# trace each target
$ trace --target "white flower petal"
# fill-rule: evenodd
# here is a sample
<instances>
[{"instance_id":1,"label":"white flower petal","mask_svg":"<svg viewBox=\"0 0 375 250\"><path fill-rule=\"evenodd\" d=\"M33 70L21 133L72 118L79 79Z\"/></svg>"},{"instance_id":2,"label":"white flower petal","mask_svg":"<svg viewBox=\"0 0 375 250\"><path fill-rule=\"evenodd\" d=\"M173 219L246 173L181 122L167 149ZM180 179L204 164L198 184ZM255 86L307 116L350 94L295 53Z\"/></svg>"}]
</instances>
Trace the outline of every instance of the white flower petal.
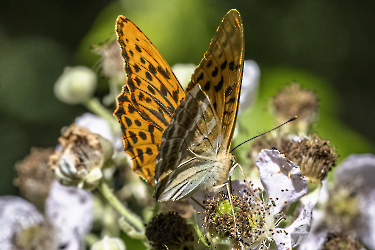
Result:
<instances>
[{"instance_id":1,"label":"white flower petal","mask_svg":"<svg viewBox=\"0 0 375 250\"><path fill-rule=\"evenodd\" d=\"M353 177L361 177L361 186L368 186L374 189L375 187L375 155L371 154L367 154L357 155L354 154L347 157L337 168L336 173L335 171L336 177L336 183L340 183L349 181L353 181ZM362 190L357 190L360 191Z\"/></svg>"},{"instance_id":2,"label":"white flower petal","mask_svg":"<svg viewBox=\"0 0 375 250\"><path fill-rule=\"evenodd\" d=\"M263 149L259 154L256 161L260 176L261 181L265 190L267 193L269 198L276 202L276 206L274 212L279 213L285 205L299 200L307 191L307 179L303 176L301 174L300 168L292 162L287 160L279 151Z\"/></svg>"},{"instance_id":3,"label":"white flower petal","mask_svg":"<svg viewBox=\"0 0 375 250\"><path fill-rule=\"evenodd\" d=\"M244 61L243 77L241 91L239 109L238 114L239 114L249 108L252 103L253 103L257 86L258 86L260 75L260 71L259 67L255 61L249 60Z\"/></svg>"},{"instance_id":4,"label":"white flower petal","mask_svg":"<svg viewBox=\"0 0 375 250\"><path fill-rule=\"evenodd\" d=\"M284 250L288 249L290 250L294 247L300 244L306 237L309 233L312 216L312 210L313 206L310 201L303 209L298 217L290 226L285 229L276 228L273 237L278 248L278 250Z\"/></svg>"},{"instance_id":5,"label":"white flower petal","mask_svg":"<svg viewBox=\"0 0 375 250\"><path fill-rule=\"evenodd\" d=\"M29 227L43 222L43 217L34 205L23 199L19 197L15 196L2 196L0 199L0 249L4 250L8 249L12 249L12 242L11 242L13 234L19 232L23 229L29 228Z\"/></svg>"},{"instance_id":6,"label":"white flower petal","mask_svg":"<svg viewBox=\"0 0 375 250\"><path fill-rule=\"evenodd\" d=\"M290 234L292 242L293 247L300 244L307 236L309 234L311 226L312 214L313 205L310 201L309 203L305 205L304 209L303 209L298 217L290 226L286 228L286 231Z\"/></svg>"},{"instance_id":7,"label":"white flower petal","mask_svg":"<svg viewBox=\"0 0 375 250\"><path fill-rule=\"evenodd\" d=\"M89 130L93 133L101 135L102 137L107 139L108 140L113 143L114 141L114 136L113 136L111 131L110 124L104 119L98 116L94 115L90 113L84 113L83 115L78 117L75 119L75 123L80 126L87 128Z\"/></svg>"},{"instance_id":8,"label":"white flower petal","mask_svg":"<svg viewBox=\"0 0 375 250\"><path fill-rule=\"evenodd\" d=\"M287 235L284 231L284 229L281 229L277 228L274 230L279 231L277 230L281 230L283 231L279 233L275 233L273 236L273 240L274 239L277 246L278 250L292 250L292 246L291 239L290 235Z\"/></svg>"},{"instance_id":9,"label":"white flower petal","mask_svg":"<svg viewBox=\"0 0 375 250\"><path fill-rule=\"evenodd\" d=\"M323 248L323 245L326 240L326 239L328 232L327 228L324 223L324 216L325 216L323 211L318 209L314 209L313 211L313 215L314 215L312 220L310 233L308 235L304 240L299 246L299 250L319 250Z\"/></svg>"},{"instance_id":10,"label":"white flower petal","mask_svg":"<svg viewBox=\"0 0 375 250\"><path fill-rule=\"evenodd\" d=\"M49 195L46 201L46 215L49 220L58 231L59 245L64 245L68 247L64 249L78 249L82 244L84 236L91 229L93 212L93 198L90 192L74 187L69 187L61 185L56 179L52 184Z\"/></svg>"},{"instance_id":11,"label":"white flower petal","mask_svg":"<svg viewBox=\"0 0 375 250\"><path fill-rule=\"evenodd\" d=\"M371 249L375 249L375 213L374 215L375 203L375 155L369 154L353 155L348 156L337 168L336 175L336 185L348 185L348 183L355 187L355 192L359 200L359 207L361 219L361 227L358 229L357 234L361 241Z\"/></svg>"},{"instance_id":12,"label":"white flower petal","mask_svg":"<svg viewBox=\"0 0 375 250\"><path fill-rule=\"evenodd\" d=\"M370 193L365 196L360 194L359 201L360 206L359 207L361 215L361 222L362 226L359 229L357 233L358 236L365 245L370 249L375 249L375 213L374 215L375 207L375 190L372 190Z\"/></svg>"}]
</instances>

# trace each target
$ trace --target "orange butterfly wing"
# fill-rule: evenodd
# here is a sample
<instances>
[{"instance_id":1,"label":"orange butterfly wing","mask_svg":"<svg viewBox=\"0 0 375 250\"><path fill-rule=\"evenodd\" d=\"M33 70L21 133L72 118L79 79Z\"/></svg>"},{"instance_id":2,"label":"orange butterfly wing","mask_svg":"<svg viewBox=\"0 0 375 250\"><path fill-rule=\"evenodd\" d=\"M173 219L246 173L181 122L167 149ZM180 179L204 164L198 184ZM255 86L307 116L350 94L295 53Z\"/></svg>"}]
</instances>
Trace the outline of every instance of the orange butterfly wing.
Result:
<instances>
[{"instance_id":1,"label":"orange butterfly wing","mask_svg":"<svg viewBox=\"0 0 375 250\"><path fill-rule=\"evenodd\" d=\"M221 122L224 138L228 138L227 145L228 149L231 143L235 127L238 110L243 71L244 59L244 36L242 20L238 11L232 8L225 16L217 30L215 35L212 40L209 48L204 57L196 69L188 86L187 91L193 89L196 84L200 84L203 91L209 96L210 100L214 107L217 115Z\"/></svg>"},{"instance_id":2,"label":"orange butterfly wing","mask_svg":"<svg viewBox=\"0 0 375 250\"><path fill-rule=\"evenodd\" d=\"M125 17L119 16L116 22L117 41L121 48L122 56L124 60L124 70L127 76L126 83L122 91L117 100L118 106L114 113L114 115L121 125L123 142L125 151L132 159L132 169L150 184L154 185L155 165L155 160L161 140L163 132L168 125L176 109L185 96L184 91L175 76L167 62L151 42L134 23Z\"/></svg>"}]
</instances>

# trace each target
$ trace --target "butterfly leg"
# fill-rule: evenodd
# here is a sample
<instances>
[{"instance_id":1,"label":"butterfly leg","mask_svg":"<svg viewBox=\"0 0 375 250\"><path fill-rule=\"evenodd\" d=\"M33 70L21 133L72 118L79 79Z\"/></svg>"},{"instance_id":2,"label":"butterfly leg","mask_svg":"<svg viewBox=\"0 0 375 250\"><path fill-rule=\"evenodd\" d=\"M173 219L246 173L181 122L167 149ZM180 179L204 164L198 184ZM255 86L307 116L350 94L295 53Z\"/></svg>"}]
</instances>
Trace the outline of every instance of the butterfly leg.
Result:
<instances>
[{"instance_id":1,"label":"butterfly leg","mask_svg":"<svg viewBox=\"0 0 375 250\"><path fill-rule=\"evenodd\" d=\"M247 180L246 176L243 169L242 170L241 164L240 166L237 162L236 164L234 164L231 168L229 172L229 176L231 176L236 167L239 167L241 171L242 175L244 179L244 181L249 191L250 192L254 194L254 198L258 199L254 192L252 188L250 188L249 183Z\"/></svg>"}]
</instances>

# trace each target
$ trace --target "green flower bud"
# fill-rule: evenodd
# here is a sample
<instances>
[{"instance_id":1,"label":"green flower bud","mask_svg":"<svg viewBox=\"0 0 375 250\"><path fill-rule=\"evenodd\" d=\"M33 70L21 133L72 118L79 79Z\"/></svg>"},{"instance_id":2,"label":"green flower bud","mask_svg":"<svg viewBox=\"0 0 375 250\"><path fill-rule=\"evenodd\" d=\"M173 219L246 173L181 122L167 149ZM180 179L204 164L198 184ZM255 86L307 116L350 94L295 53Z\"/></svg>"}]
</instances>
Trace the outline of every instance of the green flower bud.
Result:
<instances>
[{"instance_id":1,"label":"green flower bud","mask_svg":"<svg viewBox=\"0 0 375 250\"><path fill-rule=\"evenodd\" d=\"M61 101L68 104L77 104L81 103L85 101L92 96L95 90L97 83L97 77L95 72L88 68L83 66L78 66L74 67L69 67L65 68L64 72L56 82L54 88L54 92L57 98Z\"/></svg>"},{"instance_id":2,"label":"green flower bud","mask_svg":"<svg viewBox=\"0 0 375 250\"><path fill-rule=\"evenodd\" d=\"M113 238L106 236L103 239L97 242L91 246L91 250L126 250L126 248L125 244L121 239L113 237Z\"/></svg>"}]
</instances>

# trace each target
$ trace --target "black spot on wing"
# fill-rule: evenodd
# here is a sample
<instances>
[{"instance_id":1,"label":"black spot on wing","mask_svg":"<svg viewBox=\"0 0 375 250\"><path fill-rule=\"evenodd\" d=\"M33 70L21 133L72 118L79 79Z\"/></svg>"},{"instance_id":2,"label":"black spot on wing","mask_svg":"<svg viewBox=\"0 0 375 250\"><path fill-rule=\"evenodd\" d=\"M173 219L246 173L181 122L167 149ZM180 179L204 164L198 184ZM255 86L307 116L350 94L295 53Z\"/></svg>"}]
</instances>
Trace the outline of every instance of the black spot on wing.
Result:
<instances>
[{"instance_id":1,"label":"black spot on wing","mask_svg":"<svg viewBox=\"0 0 375 250\"><path fill-rule=\"evenodd\" d=\"M152 149L148 147L146 149L146 154L148 155L152 155L153 153Z\"/></svg>"},{"instance_id":2,"label":"black spot on wing","mask_svg":"<svg viewBox=\"0 0 375 250\"><path fill-rule=\"evenodd\" d=\"M159 65L157 69L158 71L164 78L169 79L170 79L170 75L168 71L165 70L160 66Z\"/></svg>"},{"instance_id":3,"label":"black spot on wing","mask_svg":"<svg viewBox=\"0 0 375 250\"><path fill-rule=\"evenodd\" d=\"M143 150L138 148L136 149L137 153L137 156L140 160L143 164L144 159L143 154Z\"/></svg>"},{"instance_id":4,"label":"black spot on wing","mask_svg":"<svg viewBox=\"0 0 375 250\"><path fill-rule=\"evenodd\" d=\"M134 68L135 72L139 72L140 71L140 67L136 64L132 67Z\"/></svg>"},{"instance_id":5,"label":"black spot on wing","mask_svg":"<svg viewBox=\"0 0 375 250\"><path fill-rule=\"evenodd\" d=\"M134 122L139 128L141 125L142 125L140 121L136 119Z\"/></svg>"},{"instance_id":6,"label":"black spot on wing","mask_svg":"<svg viewBox=\"0 0 375 250\"><path fill-rule=\"evenodd\" d=\"M155 91L154 88L149 85L147 87L151 94L154 95L155 95ZM147 101L147 100L146 99L146 101Z\"/></svg>"},{"instance_id":7,"label":"black spot on wing","mask_svg":"<svg viewBox=\"0 0 375 250\"><path fill-rule=\"evenodd\" d=\"M156 73L156 69L150 62L148 69L149 67L149 71L152 73L150 74L155 74Z\"/></svg>"},{"instance_id":8,"label":"black spot on wing","mask_svg":"<svg viewBox=\"0 0 375 250\"><path fill-rule=\"evenodd\" d=\"M128 78L127 82L128 88L129 86L130 91L135 91L136 87L134 84L133 79L132 78Z\"/></svg>"},{"instance_id":9,"label":"black spot on wing","mask_svg":"<svg viewBox=\"0 0 375 250\"><path fill-rule=\"evenodd\" d=\"M168 92L168 90L163 83L162 85L161 83L160 90L160 94L164 97L166 97Z\"/></svg>"},{"instance_id":10,"label":"black spot on wing","mask_svg":"<svg viewBox=\"0 0 375 250\"><path fill-rule=\"evenodd\" d=\"M130 127L132 124L132 122L130 118L126 117L125 116L125 121L128 127Z\"/></svg>"},{"instance_id":11,"label":"black spot on wing","mask_svg":"<svg viewBox=\"0 0 375 250\"><path fill-rule=\"evenodd\" d=\"M204 86L204 90L207 91L210 89L210 84L211 86L210 81L207 81L205 85Z\"/></svg>"},{"instance_id":12,"label":"black spot on wing","mask_svg":"<svg viewBox=\"0 0 375 250\"><path fill-rule=\"evenodd\" d=\"M234 61L231 61L229 64L229 69L232 71L234 71L235 68Z\"/></svg>"},{"instance_id":13,"label":"black spot on wing","mask_svg":"<svg viewBox=\"0 0 375 250\"><path fill-rule=\"evenodd\" d=\"M172 92L172 96L173 100L177 103L178 101L178 91L176 90Z\"/></svg>"},{"instance_id":14,"label":"black spot on wing","mask_svg":"<svg viewBox=\"0 0 375 250\"><path fill-rule=\"evenodd\" d=\"M148 80L150 81L154 80L153 79L151 75L147 70L145 74L145 75Z\"/></svg>"},{"instance_id":15,"label":"black spot on wing","mask_svg":"<svg viewBox=\"0 0 375 250\"><path fill-rule=\"evenodd\" d=\"M136 76L134 79L138 86L140 86L141 82L141 80Z\"/></svg>"},{"instance_id":16,"label":"black spot on wing","mask_svg":"<svg viewBox=\"0 0 375 250\"><path fill-rule=\"evenodd\" d=\"M219 82L215 87L215 91L218 92L220 91L223 86L224 82L223 76L222 76L220 81Z\"/></svg>"},{"instance_id":17,"label":"black spot on wing","mask_svg":"<svg viewBox=\"0 0 375 250\"><path fill-rule=\"evenodd\" d=\"M231 94L233 90L235 85L232 85L228 87L225 92L225 98L226 98Z\"/></svg>"},{"instance_id":18,"label":"black spot on wing","mask_svg":"<svg viewBox=\"0 0 375 250\"><path fill-rule=\"evenodd\" d=\"M140 131L138 134L141 139L143 140L147 140L147 136L144 132Z\"/></svg>"},{"instance_id":19,"label":"black spot on wing","mask_svg":"<svg viewBox=\"0 0 375 250\"><path fill-rule=\"evenodd\" d=\"M214 71L212 73L212 77L213 77L217 76L218 72L218 67L215 67Z\"/></svg>"},{"instance_id":20,"label":"black spot on wing","mask_svg":"<svg viewBox=\"0 0 375 250\"><path fill-rule=\"evenodd\" d=\"M138 141L138 139L136 134L131 131L127 132L129 133L129 137L134 143L135 145Z\"/></svg>"},{"instance_id":21,"label":"black spot on wing","mask_svg":"<svg viewBox=\"0 0 375 250\"><path fill-rule=\"evenodd\" d=\"M135 107L131 104L129 104L128 107L128 112L131 114L135 112L136 111Z\"/></svg>"},{"instance_id":22,"label":"black spot on wing","mask_svg":"<svg viewBox=\"0 0 375 250\"><path fill-rule=\"evenodd\" d=\"M206 67L207 68L211 67L212 65L212 60L210 59L207 64Z\"/></svg>"},{"instance_id":23,"label":"black spot on wing","mask_svg":"<svg viewBox=\"0 0 375 250\"><path fill-rule=\"evenodd\" d=\"M150 134L151 138L153 144L155 144L154 131L155 127L151 125L149 125L148 130Z\"/></svg>"},{"instance_id":24,"label":"black spot on wing","mask_svg":"<svg viewBox=\"0 0 375 250\"><path fill-rule=\"evenodd\" d=\"M220 67L222 71L223 70L226 68L227 64L227 60L225 60Z\"/></svg>"},{"instance_id":25,"label":"black spot on wing","mask_svg":"<svg viewBox=\"0 0 375 250\"><path fill-rule=\"evenodd\" d=\"M197 81L198 83L201 79L202 81L204 77L204 73L202 71L201 74L198 76Z\"/></svg>"}]
</instances>

